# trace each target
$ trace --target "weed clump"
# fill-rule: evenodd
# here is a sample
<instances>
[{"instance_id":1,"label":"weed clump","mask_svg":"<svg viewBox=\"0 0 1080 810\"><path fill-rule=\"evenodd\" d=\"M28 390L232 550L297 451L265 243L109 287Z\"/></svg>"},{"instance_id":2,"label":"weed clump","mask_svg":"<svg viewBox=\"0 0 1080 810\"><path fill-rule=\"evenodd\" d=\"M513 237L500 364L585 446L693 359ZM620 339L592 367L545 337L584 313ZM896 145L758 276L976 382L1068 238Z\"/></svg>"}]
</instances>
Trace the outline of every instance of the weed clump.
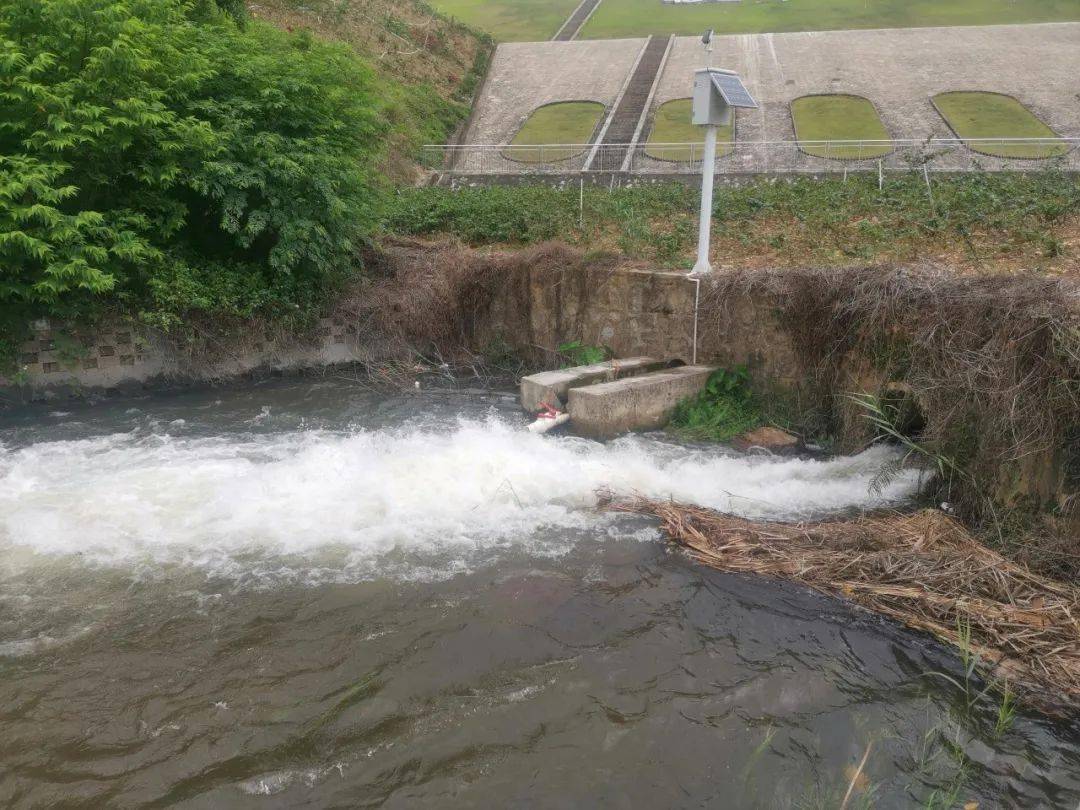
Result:
<instances>
[{"instance_id":1,"label":"weed clump","mask_svg":"<svg viewBox=\"0 0 1080 810\"><path fill-rule=\"evenodd\" d=\"M711 374L704 389L696 395L679 403L671 418L669 429L686 439L725 441L753 429L761 424L762 418L759 405L749 386L749 375L745 366L731 370L720 368Z\"/></svg>"}]
</instances>

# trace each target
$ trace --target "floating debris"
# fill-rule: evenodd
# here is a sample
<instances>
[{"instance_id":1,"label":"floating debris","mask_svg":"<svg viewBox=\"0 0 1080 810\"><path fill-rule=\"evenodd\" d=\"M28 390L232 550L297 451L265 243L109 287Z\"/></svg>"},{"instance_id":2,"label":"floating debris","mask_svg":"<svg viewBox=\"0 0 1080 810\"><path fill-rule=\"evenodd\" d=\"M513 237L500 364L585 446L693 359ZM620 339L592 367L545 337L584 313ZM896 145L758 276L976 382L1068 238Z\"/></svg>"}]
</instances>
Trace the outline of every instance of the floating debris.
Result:
<instances>
[{"instance_id":1,"label":"floating debris","mask_svg":"<svg viewBox=\"0 0 1080 810\"><path fill-rule=\"evenodd\" d=\"M1040 708L1080 707L1080 589L1036 574L979 543L959 522L938 510L927 509L911 514L892 514L810 523L757 522L693 506L641 498L608 504L614 510L654 515L662 520L664 532L701 562L723 571L753 573L793 580L829 594L842 597L976 654L988 676L1000 679Z\"/></svg>"}]
</instances>

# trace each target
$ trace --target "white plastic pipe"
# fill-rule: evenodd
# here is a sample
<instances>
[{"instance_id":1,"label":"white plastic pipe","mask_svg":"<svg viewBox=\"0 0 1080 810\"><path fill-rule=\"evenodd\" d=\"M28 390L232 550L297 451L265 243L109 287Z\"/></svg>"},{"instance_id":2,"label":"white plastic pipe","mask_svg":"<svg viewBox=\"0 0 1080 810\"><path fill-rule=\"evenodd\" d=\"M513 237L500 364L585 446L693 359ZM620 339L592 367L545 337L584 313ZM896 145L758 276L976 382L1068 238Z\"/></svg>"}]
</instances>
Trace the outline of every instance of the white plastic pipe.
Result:
<instances>
[{"instance_id":1,"label":"white plastic pipe","mask_svg":"<svg viewBox=\"0 0 1080 810\"><path fill-rule=\"evenodd\" d=\"M570 420L570 415L567 413L560 413L552 418L546 417L538 419L526 427L531 433L545 433L557 426L561 425Z\"/></svg>"},{"instance_id":2,"label":"white plastic pipe","mask_svg":"<svg viewBox=\"0 0 1080 810\"><path fill-rule=\"evenodd\" d=\"M702 275L711 272L711 265L709 260L712 206L714 172L717 140L717 127L710 125L706 127L704 154L702 164L701 197L697 259L691 275Z\"/></svg>"}]
</instances>

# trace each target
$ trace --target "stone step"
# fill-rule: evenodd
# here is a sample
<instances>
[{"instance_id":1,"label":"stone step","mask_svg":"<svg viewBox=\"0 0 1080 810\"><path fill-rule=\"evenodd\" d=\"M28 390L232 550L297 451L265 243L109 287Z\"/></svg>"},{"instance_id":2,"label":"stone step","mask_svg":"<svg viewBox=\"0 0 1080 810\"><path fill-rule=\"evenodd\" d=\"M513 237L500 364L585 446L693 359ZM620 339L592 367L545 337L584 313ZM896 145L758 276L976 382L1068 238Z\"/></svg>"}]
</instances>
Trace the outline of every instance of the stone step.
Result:
<instances>
[{"instance_id":1,"label":"stone step","mask_svg":"<svg viewBox=\"0 0 1080 810\"><path fill-rule=\"evenodd\" d=\"M616 144L621 145L629 144L633 137L656 78L657 73L667 50L669 37L655 35L650 37L633 74L617 106L611 115L611 119L604 134L602 143L608 145ZM626 149L621 150L610 150L604 157L604 165L617 169L622 164Z\"/></svg>"},{"instance_id":2,"label":"stone step","mask_svg":"<svg viewBox=\"0 0 1080 810\"><path fill-rule=\"evenodd\" d=\"M596 439L609 439L629 431L650 430L664 427L679 401L701 392L714 368L705 366L683 366L607 382L598 383L570 389L568 407L574 432Z\"/></svg>"},{"instance_id":3,"label":"stone step","mask_svg":"<svg viewBox=\"0 0 1080 810\"><path fill-rule=\"evenodd\" d=\"M569 390L574 387L604 381L609 381L666 367L667 363L648 357L633 357L529 375L523 378L520 385L520 396L522 407L530 413L535 413L546 403L560 410L565 409Z\"/></svg>"}]
</instances>

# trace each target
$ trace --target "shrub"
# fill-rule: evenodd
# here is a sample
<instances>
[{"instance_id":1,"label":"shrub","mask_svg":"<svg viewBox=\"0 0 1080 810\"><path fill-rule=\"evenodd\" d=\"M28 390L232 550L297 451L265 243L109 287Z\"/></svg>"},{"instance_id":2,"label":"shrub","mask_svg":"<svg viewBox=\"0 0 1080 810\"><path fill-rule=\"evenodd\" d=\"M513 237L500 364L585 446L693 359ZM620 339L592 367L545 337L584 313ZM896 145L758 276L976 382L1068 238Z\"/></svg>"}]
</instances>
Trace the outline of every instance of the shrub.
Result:
<instances>
[{"instance_id":1,"label":"shrub","mask_svg":"<svg viewBox=\"0 0 1080 810\"><path fill-rule=\"evenodd\" d=\"M672 416L669 425L672 430L689 438L725 441L759 426L762 420L759 406L749 388L749 375L744 366L731 370L721 368L711 374L704 389L698 394L679 403Z\"/></svg>"},{"instance_id":2,"label":"shrub","mask_svg":"<svg viewBox=\"0 0 1080 810\"><path fill-rule=\"evenodd\" d=\"M178 0L9 0L0 9L0 319L12 324L36 316L86 319L113 305L138 312L149 322L172 328L193 310L245 314L277 307L294 312L353 267L356 251L377 220L379 199L373 167L379 151L381 131L370 70L344 49L250 22L242 26L213 3Z\"/></svg>"}]
</instances>

